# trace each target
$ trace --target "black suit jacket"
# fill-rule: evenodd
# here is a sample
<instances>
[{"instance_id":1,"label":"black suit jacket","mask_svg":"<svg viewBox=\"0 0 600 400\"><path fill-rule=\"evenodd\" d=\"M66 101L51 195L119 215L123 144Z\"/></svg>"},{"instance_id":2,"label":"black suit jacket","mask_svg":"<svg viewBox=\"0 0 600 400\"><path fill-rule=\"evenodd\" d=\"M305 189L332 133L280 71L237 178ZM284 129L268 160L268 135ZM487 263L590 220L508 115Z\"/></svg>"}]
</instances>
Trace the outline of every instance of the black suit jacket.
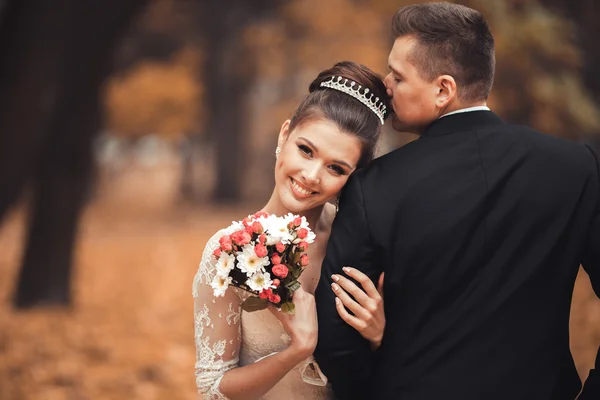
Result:
<instances>
[{"instance_id":1,"label":"black suit jacket","mask_svg":"<svg viewBox=\"0 0 600 400\"><path fill-rule=\"evenodd\" d=\"M581 387L569 348L569 316L573 285L581 262L588 273L596 293L600 295L600 183L598 158L587 146L553 138L525 127L506 124L491 111L474 111L447 116L435 121L419 139L374 161L369 167L352 175L340 200L340 210L334 222L317 292L319 335L316 357L339 399L476 400L575 399ZM381 347L374 354L361 336L338 317L331 288L331 275L347 265L358 268L375 280L385 270L384 300L387 323Z\"/></svg>"}]
</instances>

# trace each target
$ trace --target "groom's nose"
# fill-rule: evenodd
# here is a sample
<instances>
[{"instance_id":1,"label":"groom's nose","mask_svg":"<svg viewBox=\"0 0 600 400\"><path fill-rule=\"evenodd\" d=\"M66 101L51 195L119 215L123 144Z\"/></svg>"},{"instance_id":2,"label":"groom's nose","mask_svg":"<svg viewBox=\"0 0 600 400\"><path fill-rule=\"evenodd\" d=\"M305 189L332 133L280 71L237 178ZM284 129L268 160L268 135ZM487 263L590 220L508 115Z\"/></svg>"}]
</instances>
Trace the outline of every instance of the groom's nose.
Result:
<instances>
[{"instance_id":1,"label":"groom's nose","mask_svg":"<svg viewBox=\"0 0 600 400\"><path fill-rule=\"evenodd\" d=\"M389 73L384 79L384 84L386 88L386 92L388 96L389 97L391 98L393 94L391 89L390 86L391 73Z\"/></svg>"}]
</instances>

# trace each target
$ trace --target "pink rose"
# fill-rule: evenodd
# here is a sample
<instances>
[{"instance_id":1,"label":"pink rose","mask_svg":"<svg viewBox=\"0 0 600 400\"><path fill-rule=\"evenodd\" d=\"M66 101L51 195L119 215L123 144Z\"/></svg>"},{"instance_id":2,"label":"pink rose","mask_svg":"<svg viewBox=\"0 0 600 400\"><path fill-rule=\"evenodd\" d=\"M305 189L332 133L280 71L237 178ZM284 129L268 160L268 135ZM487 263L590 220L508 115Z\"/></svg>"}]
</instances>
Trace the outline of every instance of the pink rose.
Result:
<instances>
[{"instance_id":1,"label":"pink rose","mask_svg":"<svg viewBox=\"0 0 600 400\"><path fill-rule=\"evenodd\" d=\"M263 245L261 244L257 244L254 248L254 250L257 256L260 257L266 257L268 254L267 248Z\"/></svg>"},{"instance_id":2,"label":"pink rose","mask_svg":"<svg viewBox=\"0 0 600 400\"><path fill-rule=\"evenodd\" d=\"M266 243L267 237L264 233L262 233L260 234L258 239L259 243L264 244Z\"/></svg>"},{"instance_id":3,"label":"pink rose","mask_svg":"<svg viewBox=\"0 0 600 400\"><path fill-rule=\"evenodd\" d=\"M307 266L309 262L309 260L308 255L305 254L301 256L300 262L302 266Z\"/></svg>"},{"instance_id":4,"label":"pink rose","mask_svg":"<svg viewBox=\"0 0 600 400\"><path fill-rule=\"evenodd\" d=\"M234 232L231 236L231 240L236 244L242 246L248 244L251 240L251 235L247 232L244 230Z\"/></svg>"},{"instance_id":5,"label":"pink rose","mask_svg":"<svg viewBox=\"0 0 600 400\"><path fill-rule=\"evenodd\" d=\"M300 228L299 230L298 228L297 234L298 238L302 239L306 238L308 234L308 230L305 228Z\"/></svg>"},{"instance_id":6,"label":"pink rose","mask_svg":"<svg viewBox=\"0 0 600 400\"><path fill-rule=\"evenodd\" d=\"M289 271L287 267L285 265L279 264L277 265L275 265L272 269L273 274L283 279L283 278L287 277Z\"/></svg>"},{"instance_id":7,"label":"pink rose","mask_svg":"<svg viewBox=\"0 0 600 400\"><path fill-rule=\"evenodd\" d=\"M270 294L268 298L269 301L276 304L280 302L281 301L281 297L279 295L275 294Z\"/></svg>"},{"instance_id":8,"label":"pink rose","mask_svg":"<svg viewBox=\"0 0 600 400\"><path fill-rule=\"evenodd\" d=\"M273 282L273 286L278 287L280 284L280 280L278 279L274 279Z\"/></svg>"},{"instance_id":9,"label":"pink rose","mask_svg":"<svg viewBox=\"0 0 600 400\"><path fill-rule=\"evenodd\" d=\"M279 253L283 253L285 250L285 245L282 243L280 242L276 244L276 249Z\"/></svg>"},{"instance_id":10,"label":"pink rose","mask_svg":"<svg viewBox=\"0 0 600 400\"><path fill-rule=\"evenodd\" d=\"M213 255L218 258L222 255L221 254L222 250L219 248L218 248L214 250Z\"/></svg>"},{"instance_id":11,"label":"pink rose","mask_svg":"<svg viewBox=\"0 0 600 400\"><path fill-rule=\"evenodd\" d=\"M228 235L224 235L219 239L219 243L222 250L227 252L232 251L233 248L232 243L231 237Z\"/></svg>"},{"instance_id":12,"label":"pink rose","mask_svg":"<svg viewBox=\"0 0 600 400\"><path fill-rule=\"evenodd\" d=\"M304 241L301 242L297 245L300 250L302 251L306 251L308 247L308 243Z\"/></svg>"},{"instance_id":13,"label":"pink rose","mask_svg":"<svg viewBox=\"0 0 600 400\"><path fill-rule=\"evenodd\" d=\"M248 217L245 217L242 221L243 225L246 227L250 226L251 225L250 221L252 220Z\"/></svg>"},{"instance_id":14,"label":"pink rose","mask_svg":"<svg viewBox=\"0 0 600 400\"><path fill-rule=\"evenodd\" d=\"M281 256L280 256L277 254L273 254L271 258L272 264L275 265L281 264Z\"/></svg>"},{"instance_id":15,"label":"pink rose","mask_svg":"<svg viewBox=\"0 0 600 400\"><path fill-rule=\"evenodd\" d=\"M265 217L265 218L269 216L270 215L266 212L260 211L253 215L253 219L257 219L261 217Z\"/></svg>"},{"instance_id":16,"label":"pink rose","mask_svg":"<svg viewBox=\"0 0 600 400\"><path fill-rule=\"evenodd\" d=\"M254 221L252 225L252 229L254 233L261 234L264 230L264 229L261 223L257 221Z\"/></svg>"},{"instance_id":17,"label":"pink rose","mask_svg":"<svg viewBox=\"0 0 600 400\"><path fill-rule=\"evenodd\" d=\"M268 299L272 294L272 289L268 288L270 289L262 289L264 290L260 293L259 294L259 298L264 299Z\"/></svg>"},{"instance_id":18,"label":"pink rose","mask_svg":"<svg viewBox=\"0 0 600 400\"><path fill-rule=\"evenodd\" d=\"M302 222L302 218L300 217L296 217L293 221L294 225L296 226L300 226Z\"/></svg>"}]
</instances>

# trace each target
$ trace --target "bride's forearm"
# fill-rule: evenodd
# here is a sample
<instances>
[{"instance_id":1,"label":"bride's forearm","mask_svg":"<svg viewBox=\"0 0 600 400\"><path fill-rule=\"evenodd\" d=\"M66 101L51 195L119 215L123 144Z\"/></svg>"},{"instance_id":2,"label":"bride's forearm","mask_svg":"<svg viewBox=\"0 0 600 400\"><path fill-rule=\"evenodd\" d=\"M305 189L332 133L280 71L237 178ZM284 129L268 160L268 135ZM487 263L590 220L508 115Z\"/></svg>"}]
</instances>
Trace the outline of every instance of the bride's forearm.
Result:
<instances>
[{"instance_id":1,"label":"bride's forearm","mask_svg":"<svg viewBox=\"0 0 600 400\"><path fill-rule=\"evenodd\" d=\"M309 356L311 352L306 350L289 347L278 353L263 359L255 363L233 369L227 372L221 380L219 387L220 392L228 398L232 400L253 400L260 397L266 393L290 371L303 360Z\"/></svg>"}]
</instances>

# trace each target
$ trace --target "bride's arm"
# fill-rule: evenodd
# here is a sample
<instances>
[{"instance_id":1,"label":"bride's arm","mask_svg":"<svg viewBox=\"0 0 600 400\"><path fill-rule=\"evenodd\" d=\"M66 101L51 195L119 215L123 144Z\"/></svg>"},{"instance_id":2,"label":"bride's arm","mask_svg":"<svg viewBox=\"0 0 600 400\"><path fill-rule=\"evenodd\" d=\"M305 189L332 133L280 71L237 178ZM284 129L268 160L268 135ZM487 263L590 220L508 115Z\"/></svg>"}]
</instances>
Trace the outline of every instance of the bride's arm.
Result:
<instances>
[{"instance_id":1,"label":"bride's arm","mask_svg":"<svg viewBox=\"0 0 600 400\"><path fill-rule=\"evenodd\" d=\"M252 364L242 367L238 366L241 343L241 300L233 288L228 289L223 297L214 297L210 284L216 273L215 261L212 252L218 247L217 234L207 245L193 286L196 354L195 374L198 392L202 394L202 400L215 399L256 399L267 392L293 368L312 353L314 346L301 340L294 341L285 350Z\"/></svg>"}]
</instances>

